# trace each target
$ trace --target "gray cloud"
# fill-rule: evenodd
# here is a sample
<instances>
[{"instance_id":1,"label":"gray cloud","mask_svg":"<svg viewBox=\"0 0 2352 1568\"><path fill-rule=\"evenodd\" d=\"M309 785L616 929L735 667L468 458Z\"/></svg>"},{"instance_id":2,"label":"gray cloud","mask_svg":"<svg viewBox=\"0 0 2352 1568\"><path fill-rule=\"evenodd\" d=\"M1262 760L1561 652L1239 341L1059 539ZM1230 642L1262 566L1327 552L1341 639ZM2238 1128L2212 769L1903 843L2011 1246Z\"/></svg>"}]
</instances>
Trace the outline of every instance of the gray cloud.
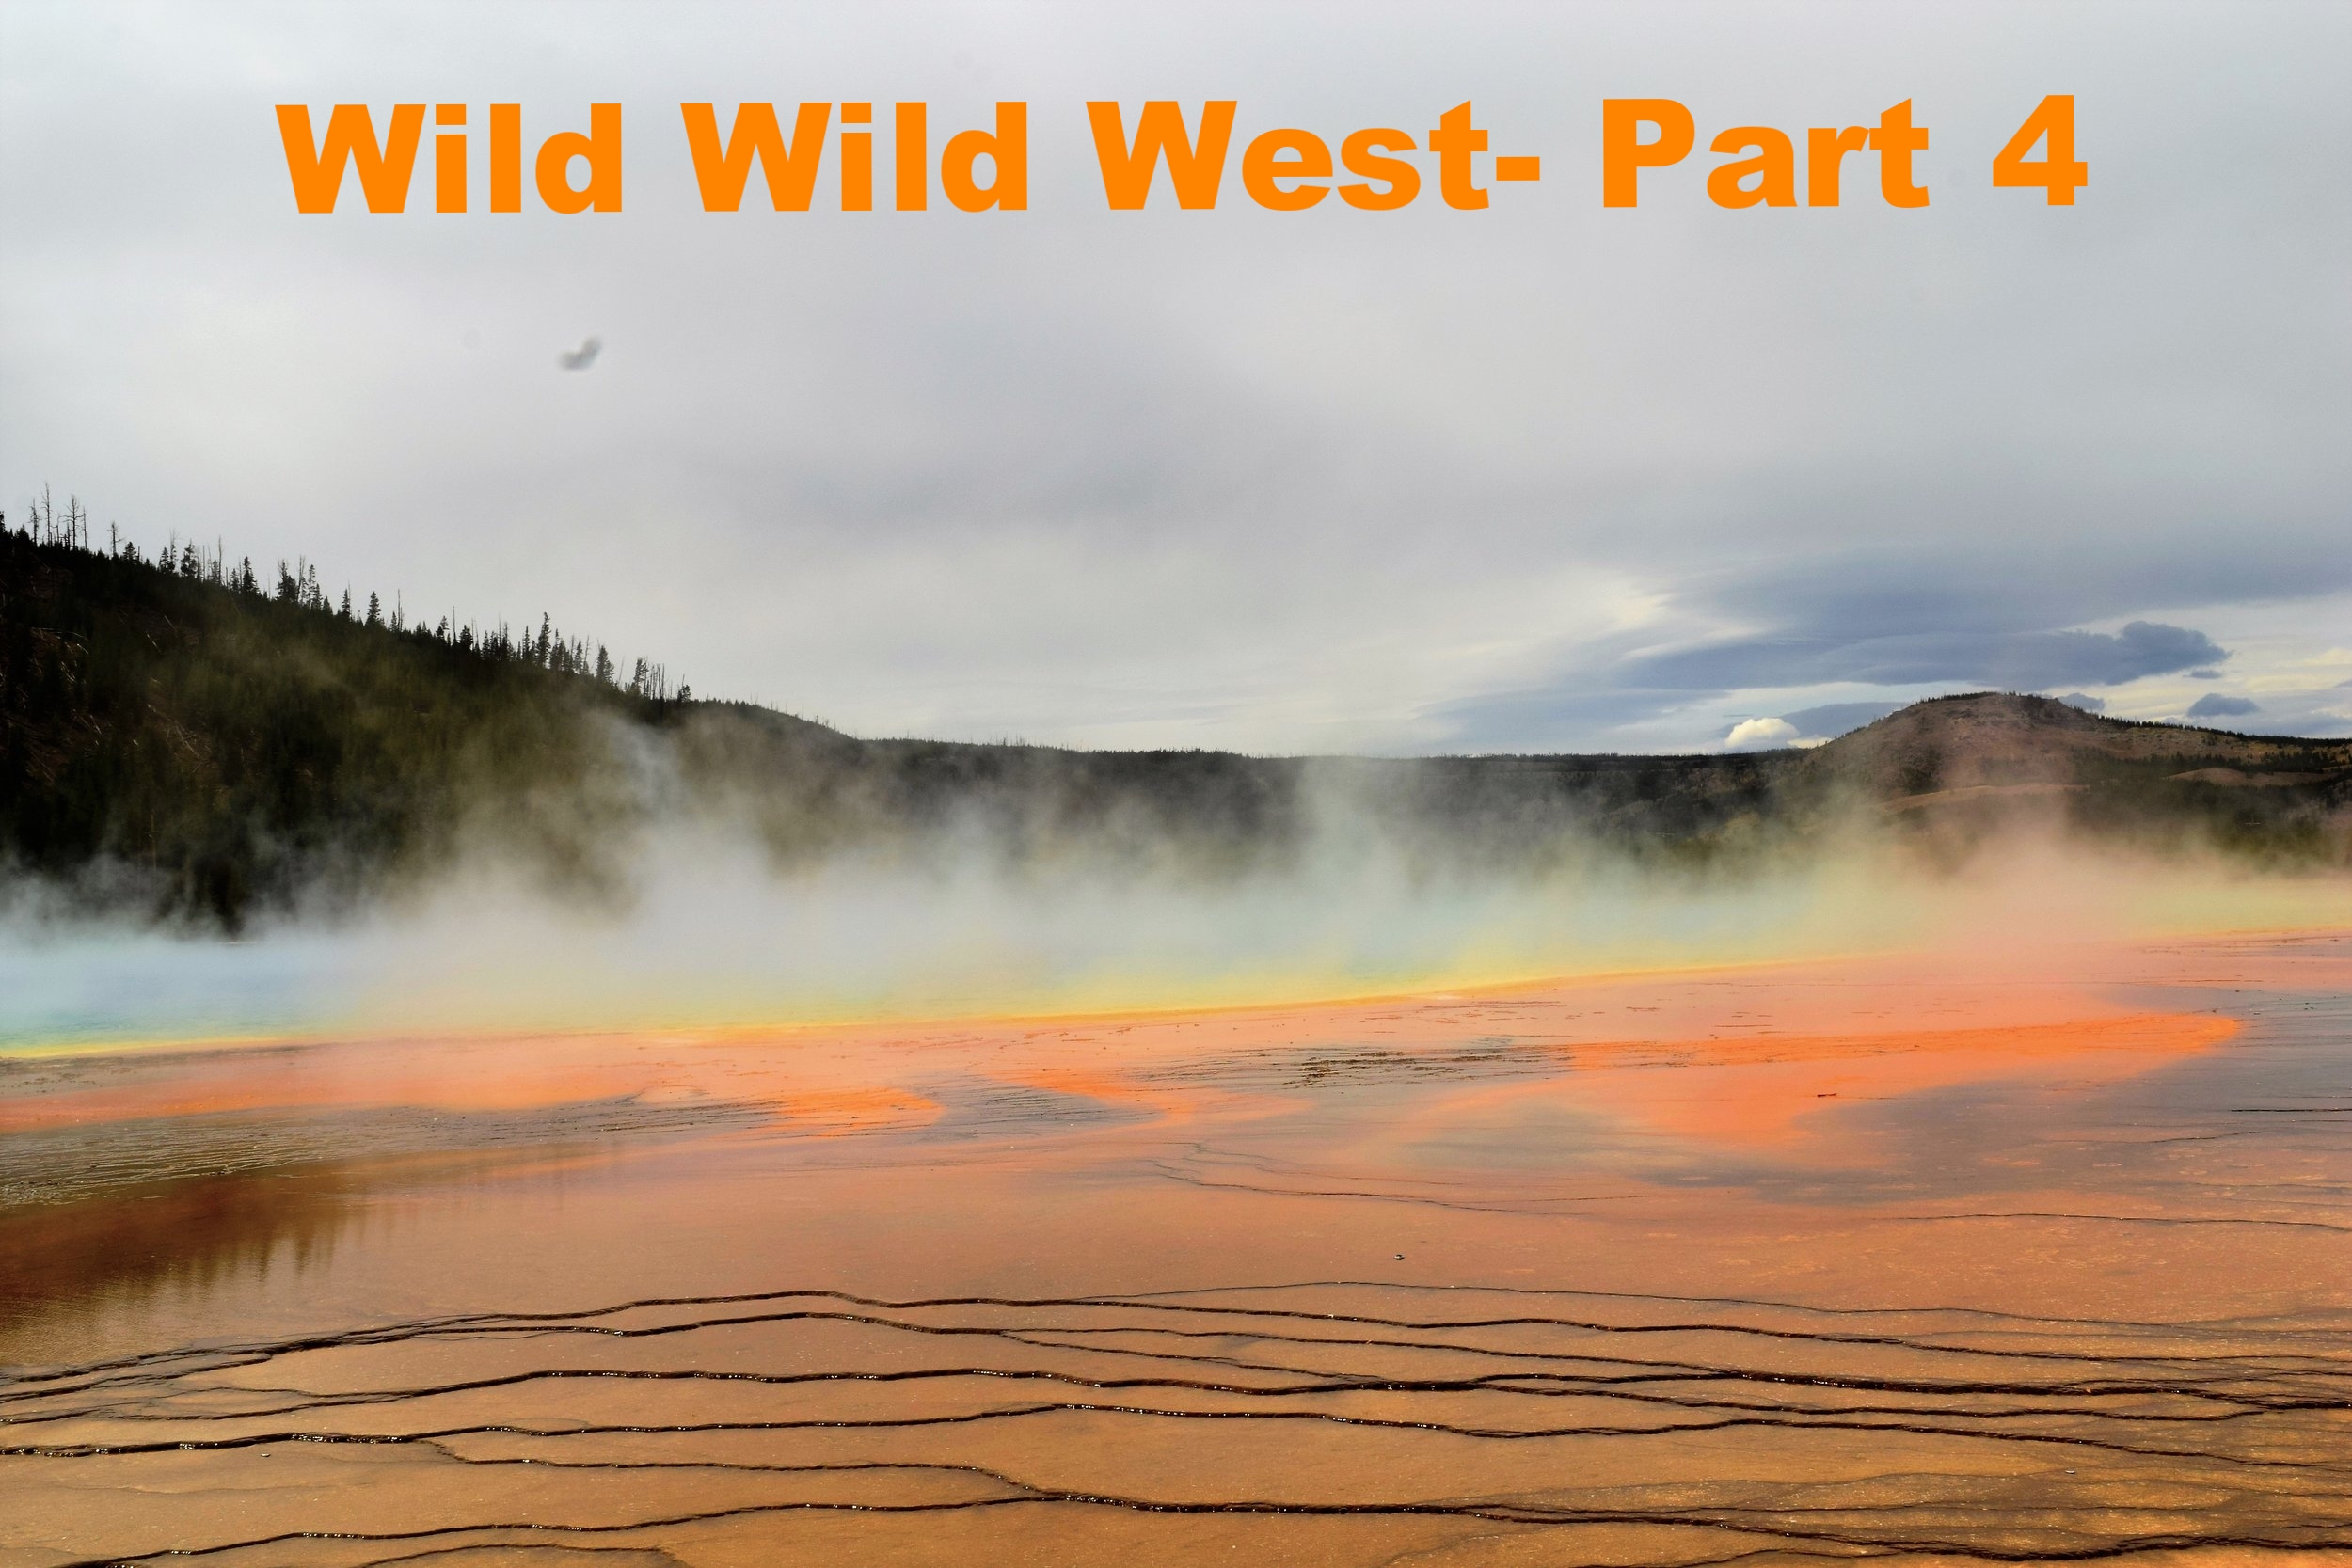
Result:
<instances>
[{"instance_id":1,"label":"gray cloud","mask_svg":"<svg viewBox=\"0 0 2352 1568\"><path fill-rule=\"evenodd\" d=\"M2260 711L2260 705L2249 698L2215 693L2209 693L2199 698L2187 710L2187 716L2192 718L2236 717L2253 714Z\"/></svg>"},{"instance_id":2,"label":"gray cloud","mask_svg":"<svg viewBox=\"0 0 2352 1568\"><path fill-rule=\"evenodd\" d=\"M2076 691L2059 694L2056 700L2088 712L2103 713L2107 705L2106 699L2090 694Z\"/></svg>"},{"instance_id":3,"label":"gray cloud","mask_svg":"<svg viewBox=\"0 0 2352 1568\"><path fill-rule=\"evenodd\" d=\"M2113 634L2074 630L2000 633L1932 632L1837 640L1824 635L1747 639L1656 655L1633 661L1625 673L1625 685L1666 690L1718 691L1748 688L1793 688L1849 681L1890 686L1955 683L2032 691L2074 683L2111 686L2226 659L2229 654L2195 629L2136 620Z\"/></svg>"},{"instance_id":4,"label":"gray cloud","mask_svg":"<svg viewBox=\"0 0 2352 1568\"><path fill-rule=\"evenodd\" d=\"M1783 714L1800 738L1826 736L1867 723L1926 693L1979 688L2038 691L2077 683L2114 686L2232 657L2200 631L2156 623L2133 621L2113 634L2073 630L1989 633L1939 632L1842 640L1829 634L1753 638L1657 654L1630 652L1601 659L1589 653L1552 685L1490 694L1445 705L1433 714L1454 746L1468 750L1542 749L1572 736L1632 724L1698 703L1743 691L1851 684L1910 688L1913 694L1898 699L1818 705ZM1706 738L1721 741L1737 721L1717 720ZM2077 705L2095 709L2105 704L2076 692Z\"/></svg>"}]
</instances>

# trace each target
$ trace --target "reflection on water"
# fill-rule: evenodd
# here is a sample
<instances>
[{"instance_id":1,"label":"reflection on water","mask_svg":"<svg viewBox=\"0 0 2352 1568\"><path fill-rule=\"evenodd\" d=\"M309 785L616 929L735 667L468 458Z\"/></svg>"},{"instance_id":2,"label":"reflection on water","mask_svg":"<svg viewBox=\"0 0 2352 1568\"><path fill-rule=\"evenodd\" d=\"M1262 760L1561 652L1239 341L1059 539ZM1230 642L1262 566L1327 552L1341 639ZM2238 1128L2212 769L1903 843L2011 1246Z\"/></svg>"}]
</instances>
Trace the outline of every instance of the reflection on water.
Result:
<instances>
[{"instance_id":1,"label":"reflection on water","mask_svg":"<svg viewBox=\"0 0 2352 1568\"><path fill-rule=\"evenodd\" d=\"M19 1333L48 1316L103 1301L139 1308L160 1294L205 1297L234 1277L267 1277L278 1268L301 1273L328 1258L348 1215L349 1184L330 1168L278 1181L198 1177L157 1183L136 1194L47 1202L13 1202L0 1213L0 1253L8 1261L0 1276L0 1319Z\"/></svg>"},{"instance_id":2,"label":"reflection on water","mask_svg":"<svg viewBox=\"0 0 2352 1568\"><path fill-rule=\"evenodd\" d=\"M0 1561L140 1561L189 1547L229 1563L1275 1560L1306 1563L1687 1563L1881 1556L2006 1560L2352 1546L2352 942L2283 939L2065 956L2043 974L1971 974L1886 959L1276 1011L690 1036L381 1041L19 1064L0 1080Z\"/></svg>"}]
</instances>

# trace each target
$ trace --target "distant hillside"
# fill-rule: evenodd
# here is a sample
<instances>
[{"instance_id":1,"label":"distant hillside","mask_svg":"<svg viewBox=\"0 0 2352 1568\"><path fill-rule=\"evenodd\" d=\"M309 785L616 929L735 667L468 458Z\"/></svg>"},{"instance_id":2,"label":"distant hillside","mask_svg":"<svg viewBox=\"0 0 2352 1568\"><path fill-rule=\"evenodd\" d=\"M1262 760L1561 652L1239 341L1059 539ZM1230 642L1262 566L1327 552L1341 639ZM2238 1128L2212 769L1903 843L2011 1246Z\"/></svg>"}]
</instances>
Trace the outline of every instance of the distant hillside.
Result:
<instances>
[{"instance_id":1,"label":"distant hillside","mask_svg":"<svg viewBox=\"0 0 2352 1568\"><path fill-rule=\"evenodd\" d=\"M2352 849L2352 741L2267 736L2105 718L2044 697L1979 693L1917 703L1813 752L1803 766L1849 797L1868 800L1894 820L1921 826L1984 825L2018 809L2047 811L2085 833L2163 847L2189 842L2262 860L2345 862Z\"/></svg>"},{"instance_id":2,"label":"distant hillside","mask_svg":"<svg viewBox=\"0 0 2352 1568\"><path fill-rule=\"evenodd\" d=\"M236 927L258 911L306 898L352 903L444 871L489 843L556 884L593 893L621 876L637 832L667 816L721 813L749 825L781 864L847 853L924 857L968 847L1017 865L1066 862L1202 878L1243 874L1374 837L1425 867L1531 868L1593 850L1682 863L1732 863L1860 822L1949 848L2024 811L2157 846L2203 843L2261 859L2344 863L2352 821L2352 744L2264 738L2102 719L2045 699L1986 694L1922 703L1814 751L1734 755L1268 759L1203 752L1103 752L903 740L865 740L761 707L675 698L641 669L625 683L599 651L556 635L392 627L358 608L330 607L309 576L281 573L275 589L193 552L167 565L0 531L0 861L85 904Z\"/></svg>"}]
</instances>

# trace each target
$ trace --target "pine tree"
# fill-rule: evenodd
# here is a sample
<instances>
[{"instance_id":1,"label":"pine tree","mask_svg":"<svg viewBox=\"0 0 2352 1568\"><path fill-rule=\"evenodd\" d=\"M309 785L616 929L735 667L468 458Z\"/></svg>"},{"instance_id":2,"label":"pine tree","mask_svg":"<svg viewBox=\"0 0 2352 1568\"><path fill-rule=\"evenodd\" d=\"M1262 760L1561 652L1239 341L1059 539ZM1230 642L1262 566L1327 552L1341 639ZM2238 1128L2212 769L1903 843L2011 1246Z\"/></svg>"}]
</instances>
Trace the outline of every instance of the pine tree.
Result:
<instances>
[{"instance_id":1,"label":"pine tree","mask_svg":"<svg viewBox=\"0 0 2352 1568\"><path fill-rule=\"evenodd\" d=\"M620 687L620 670L607 645L563 635L544 610L535 634L527 627L519 633L501 618L485 626L458 621L453 611L430 629L421 621L410 627L397 594L389 619L379 594L371 591L361 614L349 583L337 598L325 593L319 567L305 557L278 558L275 586L266 586L247 555L230 567L222 541L210 550L193 537L183 540L174 529L151 562L114 522L103 551L94 544L92 519L76 495L70 495L66 517L57 518L48 485L28 505L24 521L13 531L0 511L0 533L43 547L63 548L152 569L178 578L401 634L411 630L485 660L500 663L524 661L562 675L590 676L606 686ZM674 698L665 666L640 657L624 689L657 703L690 700L691 688L680 684Z\"/></svg>"}]
</instances>

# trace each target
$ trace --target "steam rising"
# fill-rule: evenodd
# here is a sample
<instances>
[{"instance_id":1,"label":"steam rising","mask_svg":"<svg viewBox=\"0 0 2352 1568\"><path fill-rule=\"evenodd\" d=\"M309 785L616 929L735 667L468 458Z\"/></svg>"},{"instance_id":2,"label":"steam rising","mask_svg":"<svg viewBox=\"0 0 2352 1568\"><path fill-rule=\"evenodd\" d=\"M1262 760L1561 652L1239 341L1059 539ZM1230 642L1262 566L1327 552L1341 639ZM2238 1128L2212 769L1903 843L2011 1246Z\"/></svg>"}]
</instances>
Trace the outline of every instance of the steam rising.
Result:
<instances>
[{"instance_id":1,"label":"steam rising","mask_svg":"<svg viewBox=\"0 0 2352 1568\"><path fill-rule=\"evenodd\" d=\"M583 825L478 816L452 867L381 903L296 911L233 942L51 918L23 895L0 930L0 1048L22 1051L107 1042L808 1024L873 1019L1105 1012L1312 1000L1493 985L1554 976L1935 949L1997 967L2074 942L2163 932L2345 924L2352 896L2341 876L2260 876L2210 858L2133 855L2070 843L2050 820L2020 816L1947 864L1891 837L1860 807L1824 834L1688 864L1631 853L1589 832L1529 836L1509 821L1438 835L1397 803L1395 779L1345 763L1306 764L1279 852L1176 833L1121 814L1057 835L1041 827L1032 786L1020 795L1030 816L1008 827L1003 800L974 795L921 831L817 846L778 828L771 794L713 788L663 736L616 730L615 760Z\"/></svg>"}]
</instances>

